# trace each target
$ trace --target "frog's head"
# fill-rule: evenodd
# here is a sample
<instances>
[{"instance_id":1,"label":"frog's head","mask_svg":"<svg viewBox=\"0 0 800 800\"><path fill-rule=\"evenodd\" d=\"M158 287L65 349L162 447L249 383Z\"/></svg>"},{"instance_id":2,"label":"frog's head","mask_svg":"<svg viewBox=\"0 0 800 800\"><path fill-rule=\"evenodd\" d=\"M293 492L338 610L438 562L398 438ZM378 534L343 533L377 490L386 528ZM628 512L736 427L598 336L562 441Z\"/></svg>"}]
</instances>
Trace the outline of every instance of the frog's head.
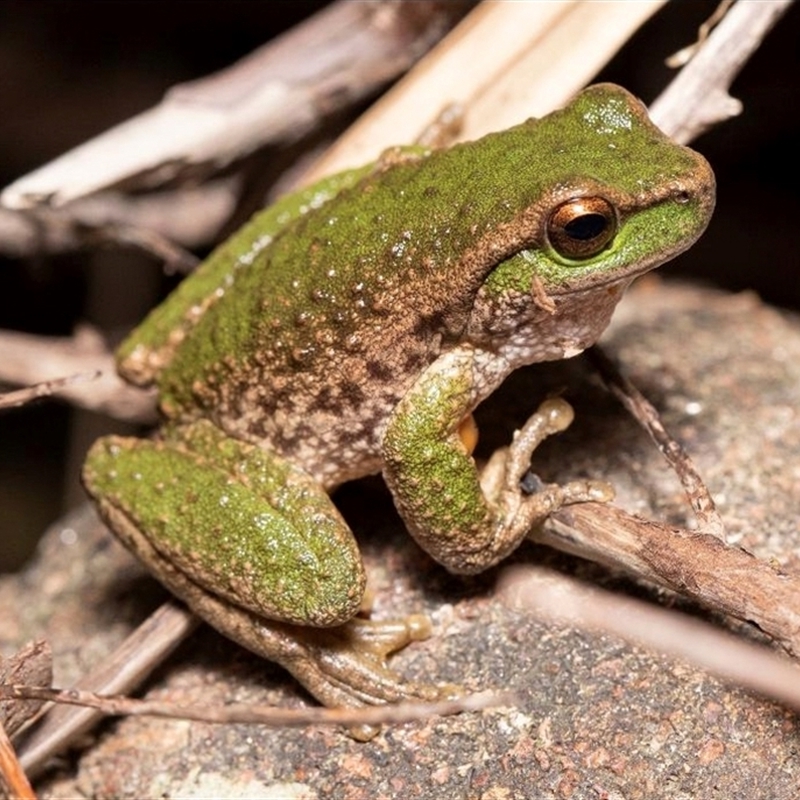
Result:
<instances>
[{"instance_id":1,"label":"frog's head","mask_svg":"<svg viewBox=\"0 0 800 800\"><path fill-rule=\"evenodd\" d=\"M672 141L649 120L645 107L626 91L614 85L598 85L581 92L569 106L539 120L530 121L506 133L505 158L493 161L506 174L499 179L514 187L513 209L492 234L495 246L501 240L509 247L486 275L476 300L476 313L492 326L518 325L523 296L528 307L555 312L561 302L586 294L606 294L614 288L615 302L634 277L661 264L688 248L705 230L713 210L715 189L713 171L701 155ZM495 145L488 136L488 147Z\"/></svg>"}]
</instances>

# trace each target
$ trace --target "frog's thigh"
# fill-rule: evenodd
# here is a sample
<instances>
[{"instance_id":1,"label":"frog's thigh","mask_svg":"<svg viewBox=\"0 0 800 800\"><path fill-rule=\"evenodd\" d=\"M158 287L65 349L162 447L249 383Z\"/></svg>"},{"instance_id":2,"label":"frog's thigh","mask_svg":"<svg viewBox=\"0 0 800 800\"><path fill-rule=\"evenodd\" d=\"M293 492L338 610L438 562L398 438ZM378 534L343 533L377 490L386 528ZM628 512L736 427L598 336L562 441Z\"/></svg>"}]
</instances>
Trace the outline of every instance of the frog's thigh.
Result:
<instances>
[{"instance_id":1,"label":"frog's thigh","mask_svg":"<svg viewBox=\"0 0 800 800\"><path fill-rule=\"evenodd\" d=\"M478 572L497 562L517 543L505 542L502 527L493 507L483 493L477 468L461 435L462 423L474 405L476 397L474 353L465 346L448 352L427 368L397 405L391 415L382 442L383 472L398 509L411 533L424 549L453 572Z\"/></svg>"},{"instance_id":2,"label":"frog's thigh","mask_svg":"<svg viewBox=\"0 0 800 800\"><path fill-rule=\"evenodd\" d=\"M309 475L276 454L230 438L208 422L200 422L173 430L167 439L156 441L110 437L99 440L91 450L84 470L84 481L110 526L129 548L140 553L146 543L196 585L260 616L303 625L326 626L343 623L358 611L366 579L354 537L325 492Z\"/></svg>"}]
</instances>

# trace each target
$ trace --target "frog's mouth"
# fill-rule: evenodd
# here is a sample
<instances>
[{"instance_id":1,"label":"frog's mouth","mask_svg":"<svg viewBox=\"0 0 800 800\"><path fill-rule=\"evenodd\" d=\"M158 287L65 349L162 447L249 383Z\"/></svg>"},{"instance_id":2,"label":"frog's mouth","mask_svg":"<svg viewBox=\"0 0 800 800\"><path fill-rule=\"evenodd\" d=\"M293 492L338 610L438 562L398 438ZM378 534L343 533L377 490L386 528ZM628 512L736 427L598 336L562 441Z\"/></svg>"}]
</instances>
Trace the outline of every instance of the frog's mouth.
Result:
<instances>
[{"instance_id":1,"label":"frog's mouth","mask_svg":"<svg viewBox=\"0 0 800 800\"><path fill-rule=\"evenodd\" d=\"M584 274L571 277L554 284L547 284L545 290L546 294L551 297L569 295L617 286L624 288L640 276L668 262L688 248L694 242L690 242L685 246L668 255L661 255L644 262L640 262L623 270L616 270L607 275L603 275L598 269L588 269ZM533 293L535 298L538 291L534 288Z\"/></svg>"},{"instance_id":2,"label":"frog's mouth","mask_svg":"<svg viewBox=\"0 0 800 800\"><path fill-rule=\"evenodd\" d=\"M691 247L704 232L710 219L713 202L713 198L708 209L703 208L704 203L692 203L695 213L687 213L683 218L673 222L663 220L665 213L648 215L648 211L640 212L625 222L618 236L619 240L614 242L590 264L569 264L552 271L556 274L543 276L548 295L557 296L592 289L597 289L623 282L627 284L641 275L670 261ZM647 242L660 241L662 246L654 250L650 249Z\"/></svg>"}]
</instances>

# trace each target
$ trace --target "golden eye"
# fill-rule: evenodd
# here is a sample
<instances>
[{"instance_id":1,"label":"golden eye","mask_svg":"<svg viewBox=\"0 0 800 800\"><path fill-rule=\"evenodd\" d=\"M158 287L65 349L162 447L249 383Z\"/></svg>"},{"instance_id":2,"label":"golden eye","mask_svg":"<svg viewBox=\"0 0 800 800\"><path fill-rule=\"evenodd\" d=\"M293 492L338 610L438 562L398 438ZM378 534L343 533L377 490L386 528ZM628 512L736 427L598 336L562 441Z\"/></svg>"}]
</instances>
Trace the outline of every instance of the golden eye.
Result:
<instances>
[{"instance_id":1,"label":"golden eye","mask_svg":"<svg viewBox=\"0 0 800 800\"><path fill-rule=\"evenodd\" d=\"M602 251L614 237L617 227L617 217L613 206L602 197L582 197L569 200L561 204L552 213L547 224L547 236L550 243L559 255L571 259L584 259L592 257Z\"/></svg>"}]
</instances>

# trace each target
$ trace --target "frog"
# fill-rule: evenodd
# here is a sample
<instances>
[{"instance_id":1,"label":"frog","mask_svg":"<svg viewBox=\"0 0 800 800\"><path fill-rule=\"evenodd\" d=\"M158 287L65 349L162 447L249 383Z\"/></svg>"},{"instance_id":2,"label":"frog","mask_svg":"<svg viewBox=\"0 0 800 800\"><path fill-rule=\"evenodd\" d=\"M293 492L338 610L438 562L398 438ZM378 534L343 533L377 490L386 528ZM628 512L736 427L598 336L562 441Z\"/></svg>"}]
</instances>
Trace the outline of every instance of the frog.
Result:
<instances>
[{"instance_id":1,"label":"frog","mask_svg":"<svg viewBox=\"0 0 800 800\"><path fill-rule=\"evenodd\" d=\"M453 689L403 680L386 662L390 653L431 633L428 618L413 614L398 620L372 620L361 614L367 577L354 535L329 495L338 485L370 474L381 474L407 529L425 552L452 574L478 574L498 564L552 514L568 504L611 499L611 489L602 480L576 480L526 489L523 481L538 443L570 425L572 409L563 398L546 398L509 443L480 466L474 457L474 411L513 371L534 363L572 358L598 340L629 283L688 248L707 227L715 202L714 174L702 155L674 142L650 121L645 106L624 88L601 83L581 91L562 109L473 141L435 149L414 146L389 149L375 162L334 175L277 200L216 249L123 343L117 351L118 373L137 386L157 388L162 423L150 438L105 436L90 447L81 478L107 526L173 594L221 634L287 669L325 706L354 706L439 697Z\"/></svg>"}]
</instances>

